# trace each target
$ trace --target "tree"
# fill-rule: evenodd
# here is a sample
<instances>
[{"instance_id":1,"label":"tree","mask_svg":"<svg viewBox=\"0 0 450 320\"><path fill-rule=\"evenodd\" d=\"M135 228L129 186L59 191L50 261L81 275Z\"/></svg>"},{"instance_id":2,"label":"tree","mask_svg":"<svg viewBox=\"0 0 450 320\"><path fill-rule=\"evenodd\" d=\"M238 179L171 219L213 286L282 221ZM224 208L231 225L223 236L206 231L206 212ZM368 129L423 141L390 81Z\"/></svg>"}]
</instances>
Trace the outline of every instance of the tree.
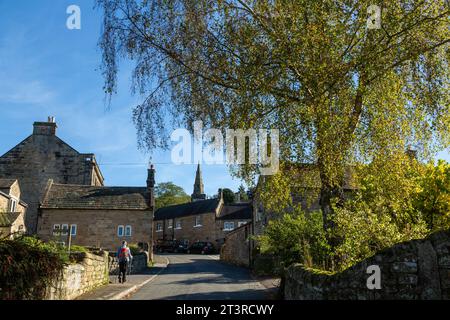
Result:
<instances>
[{"instance_id":1,"label":"tree","mask_svg":"<svg viewBox=\"0 0 450 320\"><path fill-rule=\"evenodd\" d=\"M450 227L450 165L441 159L436 165L433 163L429 163L426 168L424 175L420 182L420 190L417 194L415 201L416 206L423 214L427 222L428 227L433 231Z\"/></svg>"},{"instance_id":2,"label":"tree","mask_svg":"<svg viewBox=\"0 0 450 320\"><path fill-rule=\"evenodd\" d=\"M342 203L345 166L356 161L367 162L388 150L404 151L409 145L417 146L420 157L428 157L433 151L450 145L449 53L450 31L448 27L449 8L445 0L428 1L330 0L318 1L172 0L96 0L104 13L103 32L100 42L103 54L103 73L105 80L105 91L109 96L116 92L118 63L121 56L135 61L133 88L145 98L134 110L134 120L138 130L140 146L149 149L168 146L163 117L171 112L177 124L184 123L191 129L193 121L202 119L207 127L221 128L276 128L280 130L280 156L282 161L315 163L320 171L320 200L325 228L330 226L333 198ZM377 29L368 28L368 10L377 4L381 10L381 26ZM236 175L249 179L258 173L258 168L243 165Z\"/></svg>"},{"instance_id":3,"label":"tree","mask_svg":"<svg viewBox=\"0 0 450 320\"><path fill-rule=\"evenodd\" d=\"M223 188L223 193L224 203L226 204L230 204L235 202L235 195L233 191L231 189L225 188L224 190Z\"/></svg>"},{"instance_id":4,"label":"tree","mask_svg":"<svg viewBox=\"0 0 450 320\"><path fill-rule=\"evenodd\" d=\"M249 200L247 192L245 190L244 186L241 184L239 187L238 191L239 195L241 201L244 201Z\"/></svg>"},{"instance_id":5,"label":"tree","mask_svg":"<svg viewBox=\"0 0 450 320\"><path fill-rule=\"evenodd\" d=\"M189 202L190 198L185 192L182 188L176 185L171 182L163 182L165 183L160 183L156 185L155 191L155 195L156 209L167 206L185 203Z\"/></svg>"}]
</instances>

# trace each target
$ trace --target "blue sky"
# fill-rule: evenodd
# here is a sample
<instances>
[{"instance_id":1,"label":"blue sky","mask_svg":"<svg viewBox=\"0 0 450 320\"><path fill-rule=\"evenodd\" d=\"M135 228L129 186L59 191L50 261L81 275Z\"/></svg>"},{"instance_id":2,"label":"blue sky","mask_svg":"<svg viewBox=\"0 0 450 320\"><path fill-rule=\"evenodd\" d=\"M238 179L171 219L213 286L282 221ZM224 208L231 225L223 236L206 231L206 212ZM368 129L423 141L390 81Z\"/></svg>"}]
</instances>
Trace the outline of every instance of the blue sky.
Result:
<instances>
[{"instance_id":1,"label":"blue sky","mask_svg":"<svg viewBox=\"0 0 450 320\"><path fill-rule=\"evenodd\" d=\"M131 110L139 100L139 96L130 96L131 70L129 65L121 65L119 77L118 95L113 98L111 108L107 110L104 103L103 80L98 69L100 62L100 51L97 44L101 28L101 18L99 10L93 10L93 0L49 0L27 1L0 0L0 154L4 153L31 134L33 121L45 121L49 115L55 116L59 126L58 136L82 153L95 153L100 164L107 185L124 185L137 186L145 184L147 163L150 156L137 150L136 132L131 120ZM172 165L169 152L160 152L152 156L157 168L157 182L171 181L183 187L188 194L192 193L196 165ZM211 195L216 193L218 188L230 188L236 191L241 181L232 179L228 173L227 167L218 165L209 166L203 165L203 174L206 194ZM70 4L77 4L81 9L81 30L67 30L66 25L67 15L66 10ZM441 152L438 157L450 161L449 152Z\"/></svg>"},{"instance_id":2,"label":"blue sky","mask_svg":"<svg viewBox=\"0 0 450 320\"><path fill-rule=\"evenodd\" d=\"M136 131L131 119L132 108L138 103L140 97L130 95L131 78L131 67L124 65L120 71L118 93L113 99L109 110L104 106L103 81L99 69L101 54L97 44L101 28L101 15L99 10L93 10L94 2L87 0L49 0L27 1L0 0L0 156L31 134L33 121L46 121L48 116L55 116L58 124L58 136L81 153L95 153L107 185L125 185L134 186L145 185L147 164L150 155L137 150ZM157 182L171 181L183 187L188 194L192 194L196 165L172 165L169 152L159 152L151 157L156 164ZM202 168L206 194L215 195L218 189L228 187L236 191L241 182L230 177L226 165L204 165ZM69 16L66 12L67 7L72 4L78 5L81 9L81 30L70 30L66 28L66 21Z\"/></svg>"}]
</instances>

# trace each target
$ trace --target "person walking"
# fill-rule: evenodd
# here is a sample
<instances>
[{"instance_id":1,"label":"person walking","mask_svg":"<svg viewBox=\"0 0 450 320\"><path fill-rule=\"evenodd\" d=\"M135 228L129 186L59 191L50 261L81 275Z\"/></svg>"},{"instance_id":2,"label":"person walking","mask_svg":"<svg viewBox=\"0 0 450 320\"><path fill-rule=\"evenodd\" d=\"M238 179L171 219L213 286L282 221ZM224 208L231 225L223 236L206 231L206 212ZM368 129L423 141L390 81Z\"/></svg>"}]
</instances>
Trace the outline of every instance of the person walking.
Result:
<instances>
[{"instance_id":1,"label":"person walking","mask_svg":"<svg viewBox=\"0 0 450 320\"><path fill-rule=\"evenodd\" d=\"M126 277L128 265L132 258L131 251L127 245L127 241L123 241L121 247L118 249L117 256L119 263L119 283L125 283L126 281Z\"/></svg>"}]
</instances>

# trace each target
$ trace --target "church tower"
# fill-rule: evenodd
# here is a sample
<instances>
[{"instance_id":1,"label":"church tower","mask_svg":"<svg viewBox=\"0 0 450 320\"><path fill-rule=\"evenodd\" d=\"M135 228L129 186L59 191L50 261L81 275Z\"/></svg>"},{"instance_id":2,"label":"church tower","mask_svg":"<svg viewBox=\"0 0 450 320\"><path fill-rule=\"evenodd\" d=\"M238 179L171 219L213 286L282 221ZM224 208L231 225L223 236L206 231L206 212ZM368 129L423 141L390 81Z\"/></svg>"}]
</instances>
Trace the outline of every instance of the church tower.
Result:
<instances>
[{"instance_id":1,"label":"church tower","mask_svg":"<svg viewBox=\"0 0 450 320\"><path fill-rule=\"evenodd\" d=\"M201 173L200 164L198 164L194 186L193 194L191 196L191 201L193 202L206 199L206 195L204 193L204 187Z\"/></svg>"}]
</instances>

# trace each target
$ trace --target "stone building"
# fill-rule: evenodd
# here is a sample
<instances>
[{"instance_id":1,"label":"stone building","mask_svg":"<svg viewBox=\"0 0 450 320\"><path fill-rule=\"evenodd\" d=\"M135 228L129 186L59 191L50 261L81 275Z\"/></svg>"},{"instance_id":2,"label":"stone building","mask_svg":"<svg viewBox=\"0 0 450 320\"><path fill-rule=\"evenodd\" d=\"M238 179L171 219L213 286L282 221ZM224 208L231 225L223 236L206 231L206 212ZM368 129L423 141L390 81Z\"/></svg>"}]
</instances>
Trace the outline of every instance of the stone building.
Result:
<instances>
[{"instance_id":1,"label":"stone building","mask_svg":"<svg viewBox=\"0 0 450 320\"><path fill-rule=\"evenodd\" d=\"M296 165L292 164L287 170L289 174L296 178L296 185L292 189L296 190L291 194L292 202L297 205L300 204L303 211L308 212L316 211L321 209L319 201L321 181L320 180L320 173L316 165L312 164L300 164ZM253 205L253 229L252 234L257 235L261 235L270 220L277 219L280 215L270 211L265 208L260 196L262 190L267 187L268 179L264 176L260 176L252 199ZM350 197L357 189L356 184L353 178L353 171L352 167L346 167L344 178L344 193L346 197Z\"/></svg>"},{"instance_id":2,"label":"stone building","mask_svg":"<svg viewBox=\"0 0 450 320\"><path fill-rule=\"evenodd\" d=\"M216 199L207 199L204 193L200 166L198 166L195 179L194 190L192 197L192 202L178 205L170 206L158 209L155 213L154 224L154 240L178 240L190 244L199 241L206 241L211 242L218 250L224 242L226 235L238 227L251 221L252 215L251 203L224 204L223 193L220 188Z\"/></svg>"},{"instance_id":3,"label":"stone building","mask_svg":"<svg viewBox=\"0 0 450 320\"><path fill-rule=\"evenodd\" d=\"M2 156L0 158L0 178L15 179L19 180L21 188L23 201L29 205L25 219L27 231L32 234L36 233L37 229L38 211L39 202L43 196L49 179L52 179L55 184L73 184L91 186L102 186L104 179L96 161L94 154L88 153L80 153L56 136L57 125L53 117L49 117L47 122L35 122L33 126L33 133L28 137Z\"/></svg>"},{"instance_id":4,"label":"stone building","mask_svg":"<svg viewBox=\"0 0 450 320\"><path fill-rule=\"evenodd\" d=\"M112 187L66 184L59 184L49 180L39 211L38 236L45 241L52 240L67 244L70 238L72 244L98 247L109 250L115 250L123 240L128 242L145 246L152 243L152 228L154 201L154 170L152 166L148 171L147 187ZM64 229L68 232L60 232Z\"/></svg>"},{"instance_id":5,"label":"stone building","mask_svg":"<svg viewBox=\"0 0 450 320\"><path fill-rule=\"evenodd\" d=\"M4 237L9 235L13 235L19 233L23 233L26 231L25 224L25 216L27 208L27 204L21 200L21 192L19 182L14 179L0 179L0 237Z\"/></svg>"}]
</instances>

